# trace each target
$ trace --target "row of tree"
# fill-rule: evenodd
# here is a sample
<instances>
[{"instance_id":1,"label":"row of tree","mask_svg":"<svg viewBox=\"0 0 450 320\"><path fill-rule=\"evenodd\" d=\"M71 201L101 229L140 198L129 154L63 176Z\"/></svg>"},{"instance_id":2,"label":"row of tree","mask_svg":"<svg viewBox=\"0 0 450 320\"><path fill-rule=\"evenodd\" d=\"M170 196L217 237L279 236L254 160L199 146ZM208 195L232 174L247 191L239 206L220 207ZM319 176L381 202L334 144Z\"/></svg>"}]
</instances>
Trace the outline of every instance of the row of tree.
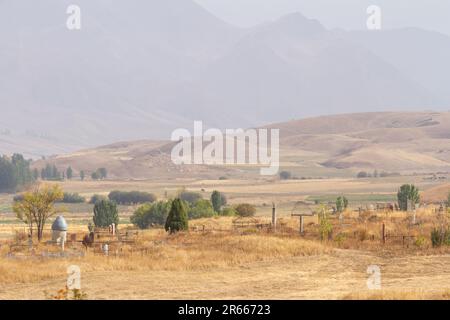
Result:
<instances>
[{"instance_id":1,"label":"row of tree","mask_svg":"<svg viewBox=\"0 0 450 320\"><path fill-rule=\"evenodd\" d=\"M151 201L143 205L136 210L131 218L131 222L138 227L142 229L148 228L154 225L163 225L168 232L172 233L183 230L187 230L188 226L188 220L191 219L210 217L217 215L223 215L254 216L256 212L256 208L249 204L244 203L232 207L225 207L226 203L226 196L218 191L213 191L209 200L202 198L201 194L193 192L181 191L176 199L156 202ZM94 224L97 226L106 227L113 223L118 224L119 219L116 201L104 199L95 202L94 211ZM398 200L401 210L407 210L407 202L410 201L415 204L420 201L419 190L413 185L406 184L401 186L398 192ZM348 206L348 198L341 196L336 199L336 208L338 212L343 212Z\"/></svg>"},{"instance_id":2,"label":"row of tree","mask_svg":"<svg viewBox=\"0 0 450 320\"><path fill-rule=\"evenodd\" d=\"M359 178L376 178L381 177L379 178L387 177L400 176L400 173L395 172L391 172L381 171L379 174L378 170L374 170L373 173L368 172L366 171L362 171L358 172L356 177Z\"/></svg>"},{"instance_id":3,"label":"row of tree","mask_svg":"<svg viewBox=\"0 0 450 320\"><path fill-rule=\"evenodd\" d=\"M63 179L63 173L60 172L55 165L45 164L47 165L43 168L41 170L40 176L42 180L47 180L58 181ZM35 173L36 171L38 169L35 169Z\"/></svg>"},{"instance_id":4,"label":"row of tree","mask_svg":"<svg viewBox=\"0 0 450 320\"><path fill-rule=\"evenodd\" d=\"M31 160L27 160L20 154L15 154L11 157L3 156L0 157L0 192L15 192L19 190L29 184L33 183L36 178L34 176L30 168Z\"/></svg>"},{"instance_id":5,"label":"row of tree","mask_svg":"<svg viewBox=\"0 0 450 320\"><path fill-rule=\"evenodd\" d=\"M60 171L58 169L55 165L46 164L46 166L41 169L40 176L42 180L57 181L66 180L64 179L70 180L74 178L74 173L73 168L69 166L66 170ZM103 180L107 178L108 173L106 168L99 168L91 173L91 180ZM84 170L81 170L79 174L80 180L85 180L86 175ZM33 174L35 179L38 179L39 173L37 169L34 169Z\"/></svg>"}]
</instances>

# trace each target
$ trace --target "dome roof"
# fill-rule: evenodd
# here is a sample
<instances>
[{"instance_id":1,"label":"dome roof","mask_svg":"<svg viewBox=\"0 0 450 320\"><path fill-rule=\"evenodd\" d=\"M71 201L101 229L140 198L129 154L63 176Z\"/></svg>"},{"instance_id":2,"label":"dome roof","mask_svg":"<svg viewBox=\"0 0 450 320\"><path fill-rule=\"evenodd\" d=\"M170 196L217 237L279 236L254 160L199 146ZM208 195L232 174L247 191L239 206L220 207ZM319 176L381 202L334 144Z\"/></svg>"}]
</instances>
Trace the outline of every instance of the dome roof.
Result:
<instances>
[{"instance_id":1,"label":"dome roof","mask_svg":"<svg viewBox=\"0 0 450 320\"><path fill-rule=\"evenodd\" d=\"M58 216L55 220L52 225L52 230L55 231L67 231L67 224L63 216Z\"/></svg>"}]
</instances>

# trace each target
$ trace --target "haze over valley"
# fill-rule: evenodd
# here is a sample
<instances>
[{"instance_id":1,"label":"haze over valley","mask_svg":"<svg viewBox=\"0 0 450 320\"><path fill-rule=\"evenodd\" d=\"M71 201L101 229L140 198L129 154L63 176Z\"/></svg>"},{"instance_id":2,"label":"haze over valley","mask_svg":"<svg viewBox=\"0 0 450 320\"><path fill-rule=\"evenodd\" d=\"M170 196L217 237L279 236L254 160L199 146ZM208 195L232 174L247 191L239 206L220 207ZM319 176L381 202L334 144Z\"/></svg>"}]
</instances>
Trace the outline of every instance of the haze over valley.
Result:
<instances>
[{"instance_id":1,"label":"haze over valley","mask_svg":"<svg viewBox=\"0 0 450 320\"><path fill-rule=\"evenodd\" d=\"M173 130L180 127L191 128L194 120L202 120L207 126L222 128L252 127L321 115L383 111L398 111L449 110L450 94L445 86L450 76L450 36L414 28L376 31L348 31L325 28L319 21L297 12L280 17L274 21L248 28L237 27L223 21L191 0L149 1L133 0L125 2L78 0L78 4L82 9L82 30L69 31L66 26L68 0L44 0L32 4L34 10L29 10L29 0L1 0L0 5L0 112L0 150L4 153L20 152L35 159L54 154L62 154L119 141L148 140L167 140Z\"/></svg>"}]
</instances>

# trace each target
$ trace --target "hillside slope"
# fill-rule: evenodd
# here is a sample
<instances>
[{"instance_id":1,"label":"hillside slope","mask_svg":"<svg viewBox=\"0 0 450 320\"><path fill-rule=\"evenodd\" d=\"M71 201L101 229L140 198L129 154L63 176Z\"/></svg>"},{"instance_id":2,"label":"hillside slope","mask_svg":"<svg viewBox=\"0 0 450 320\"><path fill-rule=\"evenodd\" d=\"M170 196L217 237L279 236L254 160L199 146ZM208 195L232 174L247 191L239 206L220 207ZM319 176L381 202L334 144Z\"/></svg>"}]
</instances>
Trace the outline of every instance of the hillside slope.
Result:
<instances>
[{"instance_id":1,"label":"hillside slope","mask_svg":"<svg viewBox=\"0 0 450 320\"><path fill-rule=\"evenodd\" d=\"M266 128L280 128L281 167L303 175L317 168L330 171L346 170L354 173L360 170L373 170L405 173L450 171L450 112L444 113L424 112L412 113L372 113L350 114L310 118L271 125ZM88 171L100 167L107 167L112 175L119 178L200 177L241 176L245 174L258 174L257 168L252 167L190 166L175 166L170 160L170 154L174 143L166 141L135 141L115 144L51 158L35 162L35 166L41 167L47 162L54 163L61 168L72 166L76 171L83 170Z\"/></svg>"}]
</instances>

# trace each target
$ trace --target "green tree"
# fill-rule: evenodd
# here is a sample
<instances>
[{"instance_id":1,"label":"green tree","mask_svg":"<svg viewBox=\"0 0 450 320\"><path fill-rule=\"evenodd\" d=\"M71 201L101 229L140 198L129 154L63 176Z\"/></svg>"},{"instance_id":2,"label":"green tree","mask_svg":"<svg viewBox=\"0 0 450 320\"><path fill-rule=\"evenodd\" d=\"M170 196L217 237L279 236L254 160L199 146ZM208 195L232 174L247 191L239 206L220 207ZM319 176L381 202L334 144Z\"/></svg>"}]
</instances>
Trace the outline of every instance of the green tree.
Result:
<instances>
[{"instance_id":1,"label":"green tree","mask_svg":"<svg viewBox=\"0 0 450 320\"><path fill-rule=\"evenodd\" d=\"M99 168L97 171L99 178L99 179L103 179L102 180L107 178L107 169L105 168Z\"/></svg>"},{"instance_id":2,"label":"green tree","mask_svg":"<svg viewBox=\"0 0 450 320\"><path fill-rule=\"evenodd\" d=\"M66 176L68 180L71 180L73 176L73 171L71 167L69 166L66 171Z\"/></svg>"},{"instance_id":3,"label":"green tree","mask_svg":"<svg viewBox=\"0 0 450 320\"><path fill-rule=\"evenodd\" d=\"M343 212L347 209L348 205L348 199L344 196L339 196L336 201L336 209L338 213L342 213Z\"/></svg>"},{"instance_id":4,"label":"green tree","mask_svg":"<svg viewBox=\"0 0 450 320\"><path fill-rule=\"evenodd\" d=\"M53 166L51 170L51 180L61 180L61 174L58 170L56 166L57 165L53 165Z\"/></svg>"},{"instance_id":5,"label":"green tree","mask_svg":"<svg viewBox=\"0 0 450 320\"><path fill-rule=\"evenodd\" d=\"M38 170L36 167L33 171L33 178L35 181L38 180L40 175Z\"/></svg>"},{"instance_id":6,"label":"green tree","mask_svg":"<svg viewBox=\"0 0 450 320\"><path fill-rule=\"evenodd\" d=\"M50 164L46 164L44 171L44 180L48 180L52 178L52 166L51 168Z\"/></svg>"},{"instance_id":7,"label":"green tree","mask_svg":"<svg viewBox=\"0 0 450 320\"><path fill-rule=\"evenodd\" d=\"M119 217L116 203L112 201L106 200L102 200L97 202L94 206L94 211L93 222L96 227L107 227L114 223L117 226L119 223Z\"/></svg>"},{"instance_id":8,"label":"green tree","mask_svg":"<svg viewBox=\"0 0 450 320\"><path fill-rule=\"evenodd\" d=\"M416 204L420 202L420 197L418 188L411 184L405 184L400 187L400 188L397 194L398 202L398 203L400 210L406 211L407 209L408 200L412 201L413 204Z\"/></svg>"},{"instance_id":9,"label":"green tree","mask_svg":"<svg viewBox=\"0 0 450 320\"><path fill-rule=\"evenodd\" d=\"M176 198L178 199L173 200L170 211L167 218L165 225L165 230L171 234L175 233L179 231L183 231L188 230L188 217L186 208L183 202L180 198Z\"/></svg>"},{"instance_id":10,"label":"green tree","mask_svg":"<svg viewBox=\"0 0 450 320\"><path fill-rule=\"evenodd\" d=\"M30 184L35 181L33 174L30 168L30 160L25 160L23 156L19 154L14 154L11 158L4 156L0 157L0 192L14 192L21 188L26 186Z\"/></svg>"},{"instance_id":11,"label":"green tree","mask_svg":"<svg viewBox=\"0 0 450 320\"><path fill-rule=\"evenodd\" d=\"M13 165L9 160L7 157L3 156L4 157L0 157L0 192L14 192L17 186L17 183L15 170Z\"/></svg>"},{"instance_id":12,"label":"green tree","mask_svg":"<svg viewBox=\"0 0 450 320\"><path fill-rule=\"evenodd\" d=\"M99 178L98 171L97 173L96 171L92 173L91 176L92 180L98 180Z\"/></svg>"},{"instance_id":13,"label":"green tree","mask_svg":"<svg viewBox=\"0 0 450 320\"><path fill-rule=\"evenodd\" d=\"M212 217L216 215L216 211L214 210L210 200L200 199L193 205L189 207L188 214L189 219L196 219L203 218Z\"/></svg>"},{"instance_id":14,"label":"green tree","mask_svg":"<svg viewBox=\"0 0 450 320\"><path fill-rule=\"evenodd\" d=\"M220 213L221 210L223 206L225 206L227 202L226 197L223 193L219 193L221 192L215 190L211 195L211 202L215 212Z\"/></svg>"},{"instance_id":15,"label":"green tree","mask_svg":"<svg viewBox=\"0 0 450 320\"><path fill-rule=\"evenodd\" d=\"M34 181L32 173L30 169L30 165L31 161L29 160L25 160L23 156L20 154L14 154L11 159L11 162L14 167L15 174L16 180L16 185L19 187L24 186Z\"/></svg>"}]
</instances>

